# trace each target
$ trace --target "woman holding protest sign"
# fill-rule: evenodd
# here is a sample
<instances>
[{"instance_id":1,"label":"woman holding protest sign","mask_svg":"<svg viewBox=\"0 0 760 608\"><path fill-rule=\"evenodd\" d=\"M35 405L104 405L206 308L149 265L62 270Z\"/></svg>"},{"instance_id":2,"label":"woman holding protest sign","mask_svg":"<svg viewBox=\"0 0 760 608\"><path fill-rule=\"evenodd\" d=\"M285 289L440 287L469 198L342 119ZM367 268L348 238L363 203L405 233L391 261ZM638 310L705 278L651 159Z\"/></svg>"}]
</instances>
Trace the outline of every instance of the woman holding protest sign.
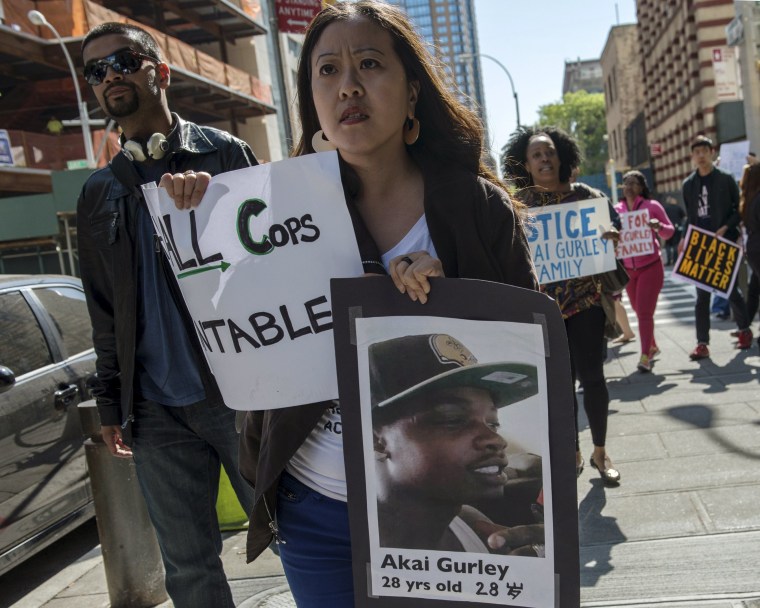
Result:
<instances>
[{"instance_id":1,"label":"woman holding protest sign","mask_svg":"<svg viewBox=\"0 0 760 608\"><path fill-rule=\"evenodd\" d=\"M623 177L623 189L624 199L615 206L616 211L620 214L624 232L628 229L632 231L638 226L650 229L651 247L649 253L622 258L622 261L629 276L626 292L638 319L641 348L641 356L637 367L640 372L651 372L653 358L660 352L654 337L654 314L659 294L664 282L664 269L661 257L658 236L664 240L668 239L674 234L675 229L661 204L657 201L652 199L645 176L641 172L633 170L626 173ZM630 222L626 221L626 213L645 212L629 216Z\"/></svg>"},{"instance_id":2,"label":"woman holding protest sign","mask_svg":"<svg viewBox=\"0 0 760 608\"><path fill-rule=\"evenodd\" d=\"M605 314L601 304L601 285L595 276L585 276L542 285L542 290L557 301L565 321L570 352L573 383L579 379L584 391L584 403L594 446L590 466L597 469L605 485L618 485L621 474L614 468L605 448L609 397L603 369L606 349L605 326ZM560 128L549 127L522 127L510 137L504 155L504 173L518 187L517 198L530 207L540 207L604 197L602 193L581 183L571 181L573 170L580 166L581 154L577 142ZM576 471L579 476L584 466L579 440L576 436ZM601 238L617 240L617 230L611 225ZM614 226L618 221L617 214L610 204L610 212ZM577 431L578 405L576 394L574 400Z\"/></svg>"},{"instance_id":3,"label":"woman holding protest sign","mask_svg":"<svg viewBox=\"0 0 760 608\"><path fill-rule=\"evenodd\" d=\"M297 77L302 136L294 155L338 149L343 183L366 273L389 274L400 291L424 305L430 291L429 277L458 277L484 279L535 289L537 284L519 212L482 161L483 130L478 118L447 89L444 73L402 11L390 5L370 0L325 6L306 31ZM257 489L247 545L248 559L255 559L275 537L291 590L299 607L326 606L333 608L353 606L352 570L341 434L327 429L340 428L340 405L325 402L263 412L248 412L241 437L241 472Z\"/></svg>"}]
</instances>

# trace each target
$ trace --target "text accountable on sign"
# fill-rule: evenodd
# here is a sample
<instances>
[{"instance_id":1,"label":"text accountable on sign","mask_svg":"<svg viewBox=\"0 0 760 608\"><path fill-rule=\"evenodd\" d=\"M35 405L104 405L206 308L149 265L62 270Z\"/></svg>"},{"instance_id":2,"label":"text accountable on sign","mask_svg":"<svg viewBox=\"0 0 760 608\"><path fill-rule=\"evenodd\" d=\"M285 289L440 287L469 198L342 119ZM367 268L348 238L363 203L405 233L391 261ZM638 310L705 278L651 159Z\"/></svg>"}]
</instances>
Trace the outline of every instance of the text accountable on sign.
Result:
<instances>
[{"instance_id":1,"label":"text accountable on sign","mask_svg":"<svg viewBox=\"0 0 760 608\"><path fill-rule=\"evenodd\" d=\"M230 347L237 353L241 352L245 344L258 348L278 343L286 337L291 340L311 334L315 334L332 329L332 317L327 297L322 295L303 303L308 322L297 328L293 321L293 316L286 305L281 305L276 312L266 311L255 312L248 317L246 325L224 318L197 321L199 333L203 347L211 353L216 349L223 354ZM250 254L259 256L268 255L283 247L312 243L318 240L321 233L310 214L285 219L282 223L271 225L265 233L255 233L251 226L251 219L257 217L268 208L266 202L258 198L245 200L238 208L236 226L239 242ZM207 253L202 251L198 238L199 233L194 210L187 214L191 244L195 257L182 257L176 244L171 214L163 214L159 223L162 239L172 262L179 271L177 275L178 279L213 270L225 271L229 266L220 252Z\"/></svg>"}]
</instances>

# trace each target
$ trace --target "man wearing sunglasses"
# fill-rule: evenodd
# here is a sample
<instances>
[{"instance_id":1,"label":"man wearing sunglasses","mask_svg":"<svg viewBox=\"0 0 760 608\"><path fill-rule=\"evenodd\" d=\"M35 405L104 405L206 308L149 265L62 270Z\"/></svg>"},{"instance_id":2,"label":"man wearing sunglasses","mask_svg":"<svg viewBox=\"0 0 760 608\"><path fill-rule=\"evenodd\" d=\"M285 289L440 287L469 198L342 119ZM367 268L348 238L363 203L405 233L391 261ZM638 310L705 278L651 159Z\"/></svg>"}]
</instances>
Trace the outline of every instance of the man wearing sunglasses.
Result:
<instances>
[{"instance_id":1,"label":"man wearing sunglasses","mask_svg":"<svg viewBox=\"0 0 760 608\"><path fill-rule=\"evenodd\" d=\"M84 74L105 114L121 125L123 150L108 166L95 172L84 185L78 204L78 235L81 272L92 322L97 361L97 378L92 391L97 401L103 439L114 456L134 459L139 481L160 546L166 572L166 587L176 608L234 607L233 601L219 555L222 545L215 509L221 462L246 512L251 510L252 491L238 473L238 442L234 412L224 406L217 386L206 364L192 323L164 255L157 250L153 226L138 185L159 179L180 208L196 207L211 175L257 164L249 145L226 132L185 121L169 109L166 92L170 84L170 71L155 40L142 28L120 23L103 23L88 33L82 43ZM130 534L130 521L124 521L117 533Z\"/></svg>"}]
</instances>

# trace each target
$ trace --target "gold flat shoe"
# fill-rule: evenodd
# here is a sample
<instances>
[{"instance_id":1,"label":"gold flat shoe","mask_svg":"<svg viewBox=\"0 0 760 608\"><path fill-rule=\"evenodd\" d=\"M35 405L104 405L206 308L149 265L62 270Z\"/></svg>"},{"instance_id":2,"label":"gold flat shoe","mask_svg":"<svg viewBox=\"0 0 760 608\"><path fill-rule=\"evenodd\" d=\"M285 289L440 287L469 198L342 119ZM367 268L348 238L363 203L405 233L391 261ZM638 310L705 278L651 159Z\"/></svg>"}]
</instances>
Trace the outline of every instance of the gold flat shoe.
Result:
<instances>
[{"instance_id":1,"label":"gold flat shoe","mask_svg":"<svg viewBox=\"0 0 760 608\"><path fill-rule=\"evenodd\" d=\"M591 467L598 471L604 484L610 486L617 486L620 482L621 477L619 471L611 466L607 466L608 462L611 465L611 462L608 457L605 457L605 468L603 470L599 468L592 455L590 459Z\"/></svg>"}]
</instances>

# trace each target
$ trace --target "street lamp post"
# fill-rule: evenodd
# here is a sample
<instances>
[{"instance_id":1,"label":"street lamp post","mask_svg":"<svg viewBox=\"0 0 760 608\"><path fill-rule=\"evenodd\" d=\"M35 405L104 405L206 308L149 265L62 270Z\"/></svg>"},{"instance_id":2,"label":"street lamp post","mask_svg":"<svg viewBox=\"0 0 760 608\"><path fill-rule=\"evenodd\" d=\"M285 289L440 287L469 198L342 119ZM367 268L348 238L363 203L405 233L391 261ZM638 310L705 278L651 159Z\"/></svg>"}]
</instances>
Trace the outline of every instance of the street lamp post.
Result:
<instances>
[{"instance_id":1,"label":"street lamp post","mask_svg":"<svg viewBox=\"0 0 760 608\"><path fill-rule=\"evenodd\" d=\"M95 158L90 130L90 123L86 103L83 102L77 74L71 57L66 46L56 28L48 22L45 16L39 10L30 10L27 15L31 23L37 26L44 26L51 30L61 47L65 56L70 70L74 85L76 94L81 126L84 142L86 159L88 168L96 168Z\"/></svg>"},{"instance_id":2,"label":"street lamp post","mask_svg":"<svg viewBox=\"0 0 760 608\"><path fill-rule=\"evenodd\" d=\"M472 59L476 56L487 58L496 63L504 72L508 77L515 102L517 128L519 129L521 125L520 121L520 117L518 95L515 89L514 83L510 73L502 63L494 57L490 55L481 53L473 54L465 53L467 54L461 54L457 56L458 61L463 62L468 59Z\"/></svg>"}]
</instances>

